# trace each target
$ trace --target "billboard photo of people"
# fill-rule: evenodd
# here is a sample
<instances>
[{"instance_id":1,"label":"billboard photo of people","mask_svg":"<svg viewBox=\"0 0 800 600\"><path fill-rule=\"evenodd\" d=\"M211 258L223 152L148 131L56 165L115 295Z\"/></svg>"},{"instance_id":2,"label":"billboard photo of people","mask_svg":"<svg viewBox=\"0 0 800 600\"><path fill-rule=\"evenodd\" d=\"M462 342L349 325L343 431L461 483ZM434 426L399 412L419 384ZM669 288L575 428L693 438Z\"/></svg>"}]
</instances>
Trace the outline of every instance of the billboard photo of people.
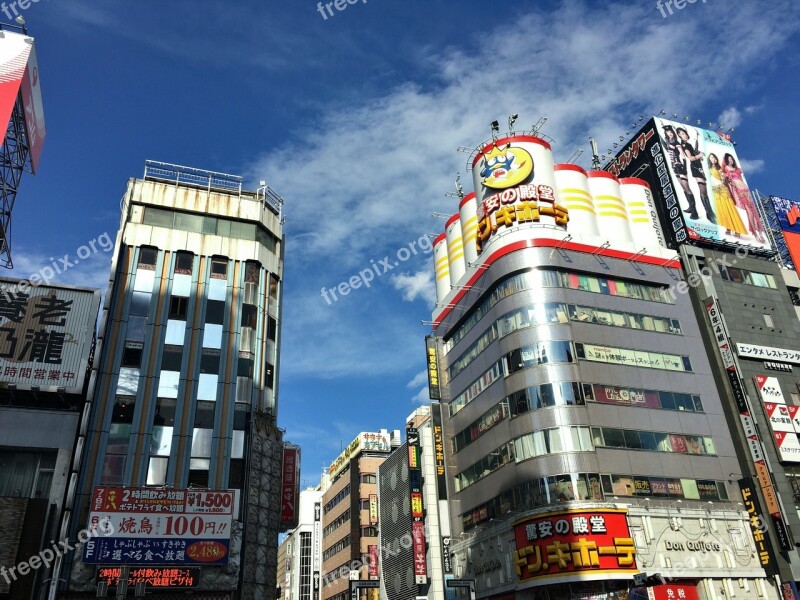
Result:
<instances>
[{"instance_id":1,"label":"billboard photo of people","mask_svg":"<svg viewBox=\"0 0 800 600\"><path fill-rule=\"evenodd\" d=\"M764 227L759 217L754 200L745 179L733 144L726 135L680 123L657 118L655 122L684 220L689 238L697 240L733 243L768 250L770 246Z\"/></svg>"}]
</instances>

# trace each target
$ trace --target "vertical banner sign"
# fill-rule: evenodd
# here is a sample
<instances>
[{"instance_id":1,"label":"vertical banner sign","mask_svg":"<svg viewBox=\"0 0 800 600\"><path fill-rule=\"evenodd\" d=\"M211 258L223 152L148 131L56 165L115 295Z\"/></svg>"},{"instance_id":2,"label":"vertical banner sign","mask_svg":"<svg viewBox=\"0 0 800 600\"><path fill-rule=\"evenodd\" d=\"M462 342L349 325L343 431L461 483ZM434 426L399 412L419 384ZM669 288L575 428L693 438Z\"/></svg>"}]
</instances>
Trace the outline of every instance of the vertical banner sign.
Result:
<instances>
[{"instance_id":1,"label":"vertical banner sign","mask_svg":"<svg viewBox=\"0 0 800 600\"><path fill-rule=\"evenodd\" d=\"M443 562L443 570L445 574L452 574L453 571L452 566L451 543L451 539L449 536L441 537L442 550Z\"/></svg>"},{"instance_id":2,"label":"vertical banner sign","mask_svg":"<svg viewBox=\"0 0 800 600\"><path fill-rule=\"evenodd\" d=\"M314 506L314 522L312 547L313 553L312 563L313 567L313 577L314 587L313 600L319 600L320 594L320 580L321 558L321 503L317 502Z\"/></svg>"},{"instance_id":3,"label":"vertical banner sign","mask_svg":"<svg viewBox=\"0 0 800 600\"><path fill-rule=\"evenodd\" d=\"M295 447L285 447L283 453L282 485L281 486L281 506L280 519L282 524L292 527L296 525L297 519L297 506L299 494L299 448Z\"/></svg>"},{"instance_id":4,"label":"vertical banner sign","mask_svg":"<svg viewBox=\"0 0 800 600\"><path fill-rule=\"evenodd\" d=\"M378 545L369 545L368 548L369 561L368 562L368 573L369 579L373 580L377 580L379 577L378 549Z\"/></svg>"},{"instance_id":5,"label":"vertical banner sign","mask_svg":"<svg viewBox=\"0 0 800 600\"><path fill-rule=\"evenodd\" d=\"M787 528L783 519L764 453L762 444L750 413L750 408L741 383L741 378L734 360L729 336L722 319L716 300L712 298L707 305L707 310L720 352L733 389L735 398L762 493L776 533L777 540L782 550L787 551L791 549ZM765 405L765 411L770 421L775 442L782 461L800 461L800 445L779 384L776 378L761 375L757 375L755 379L756 386ZM767 521L759 511L762 526L766 529Z\"/></svg>"},{"instance_id":6,"label":"vertical banner sign","mask_svg":"<svg viewBox=\"0 0 800 600\"><path fill-rule=\"evenodd\" d=\"M754 481L750 478L744 478L738 481L740 487L745 507L748 513L751 530L755 543L760 563L769 576L778 573L775 564L775 560L770 547L767 530L766 521L763 517L763 513L755 491Z\"/></svg>"},{"instance_id":7,"label":"vertical banner sign","mask_svg":"<svg viewBox=\"0 0 800 600\"><path fill-rule=\"evenodd\" d=\"M420 521L416 521L412 523L412 534L413 542L414 562L415 582L419 585L424 585L427 581L426 547L424 533L424 524Z\"/></svg>"},{"instance_id":8,"label":"vertical banner sign","mask_svg":"<svg viewBox=\"0 0 800 600\"><path fill-rule=\"evenodd\" d=\"M369 517L371 525L376 525L378 522L378 498L377 494L369 494Z\"/></svg>"},{"instance_id":9,"label":"vertical banner sign","mask_svg":"<svg viewBox=\"0 0 800 600\"><path fill-rule=\"evenodd\" d=\"M441 405L438 403L431 403L431 409L433 428L435 459L437 478L438 500L447 500L447 487L445 466L444 443L442 424Z\"/></svg>"},{"instance_id":10,"label":"vertical banner sign","mask_svg":"<svg viewBox=\"0 0 800 600\"><path fill-rule=\"evenodd\" d=\"M431 400L441 400L441 393L439 375L439 368L438 353L436 343L436 338L433 336L426 336L427 372L428 376L429 394Z\"/></svg>"}]
</instances>

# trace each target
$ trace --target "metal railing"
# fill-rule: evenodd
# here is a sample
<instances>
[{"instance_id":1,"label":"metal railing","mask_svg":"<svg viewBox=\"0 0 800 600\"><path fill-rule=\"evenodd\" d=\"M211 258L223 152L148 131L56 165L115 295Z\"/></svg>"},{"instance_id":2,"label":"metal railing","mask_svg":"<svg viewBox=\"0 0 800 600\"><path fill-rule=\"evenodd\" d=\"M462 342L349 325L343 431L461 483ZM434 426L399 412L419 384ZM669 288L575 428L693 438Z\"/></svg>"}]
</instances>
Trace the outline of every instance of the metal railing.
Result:
<instances>
[{"instance_id":1,"label":"metal railing","mask_svg":"<svg viewBox=\"0 0 800 600\"><path fill-rule=\"evenodd\" d=\"M233 175L156 161L149 160L145 161L144 179L163 181L179 184L190 185L205 189L210 192L212 190L219 190L240 195L242 191L242 177Z\"/></svg>"}]
</instances>

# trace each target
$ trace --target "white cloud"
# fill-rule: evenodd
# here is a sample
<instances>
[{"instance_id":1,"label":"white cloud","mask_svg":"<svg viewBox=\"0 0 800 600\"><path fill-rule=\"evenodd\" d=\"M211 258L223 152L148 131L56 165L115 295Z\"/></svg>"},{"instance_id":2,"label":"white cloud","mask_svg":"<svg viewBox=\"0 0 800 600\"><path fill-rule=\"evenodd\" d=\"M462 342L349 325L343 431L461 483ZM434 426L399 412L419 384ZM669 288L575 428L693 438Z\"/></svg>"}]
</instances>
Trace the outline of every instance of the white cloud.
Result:
<instances>
[{"instance_id":1,"label":"white cloud","mask_svg":"<svg viewBox=\"0 0 800 600\"><path fill-rule=\"evenodd\" d=\"M433 281L433 274L432 265L426 269L413 274L405 273L394 275L391 279L392 285L398 290L402 292L403 299L410 302L420 298L424 300L428 306L433 306L436 300L435 293L435 285Z\"/></svg>"},{"instance_id":2,"label":"white cloud","mask_svg":"<svg viewBox=\"0 0 800 600\"><path fill-rule=\"evenodd\" d=\"M415 376L410 382L406 384L406 388L416 388L422 385L427 383L427 370L423 370L418 373Z\"/></svg>"},{"instance_id":3,"label":"white cloud","mask_svg":"<svg viewBox=\"0 0 800 600\"><path fill-rule=\"evenodd\" d=\"M314 122L281 145L270 148L246 170L253 181L263 176L288 199L287 279L302 271L301 288L287 287L284 341L291 345L285 373L334 377L405 372L419 362L422 333L415 318L430 319L429 313L413 317L400 313L383 280L376 278L369 290L359 289L329 307L318 296L321 285L331 286L370 264L369 259L388 254L424 233L439 233L444 223L428 218L432 211L452 214L458 203L442 194L451 189L454 172L461 170L466 192L471 188L464 172L465 155L454 152L459 145L473 147L490 135L488 123L512 112L519 113L518 131L545 115L549 118L544 132L555 138L555 162L564 161L592 135L607 149L639 114L655 114L663 107L676 107L685 115L726 98L745 92L749 75L779 53L785 40L800 28L800 3L777 0L769 8L743 0L732 0L725 7L725 19L714 18L716 7L706 6L692 18L656 20L652 4L608 3L598 6L566 2L557 10L529 9L515 12L512 25L502 22L466 38L459 50L432 48L416 76L428 85L407 82L389 89L382 95L316 114ZM410 273L386 279L410 301L420 298L432 303L434 292L431 256L407 266ZM325 198L325 219L304 219L298 207L293 219L291 206L312 198ZM284 157L303 147L303 178L286 172ZM302 238L303 252L292 254L292 241ZM682 57L703 56L714 60L675 60L677 50ZM547 44L530 32L546 32Z\"/></svg>"},{"instance_id":4,"label":"white cloud","mask_svg":"<svg viewBox=\"0 0 800 600\"><path fill-rule=\"evenodd\" d=\"M416 395L412 397L411 402L413 404L426 404L430 403L429 391L427 387L423 387L425 388L420 389Z\"/></svg>"},{"instance_id":5,"label":"white cloud","mask_svg":"<svg viewBox=\"0 0 800 600\"><path fill-rule=\"evenodd\" d=\"M740 158L740 166L745 175L746 176L760 172L764 170L765 165L765 161L761 159L748 160L746 159Z\"/></svg>"},{"instance_id":6,"label":"white cloud","mask_svg":"<svg viewBox=\"0 0 800 600\"><path fill-rule=\"evenodd\" d=\"M742 114L736 107L729 107L722 112L719 116L717 122L719 125L723 125L726 130L733 127L738 127L742 121Z\"/></svg>"}]
</instances>

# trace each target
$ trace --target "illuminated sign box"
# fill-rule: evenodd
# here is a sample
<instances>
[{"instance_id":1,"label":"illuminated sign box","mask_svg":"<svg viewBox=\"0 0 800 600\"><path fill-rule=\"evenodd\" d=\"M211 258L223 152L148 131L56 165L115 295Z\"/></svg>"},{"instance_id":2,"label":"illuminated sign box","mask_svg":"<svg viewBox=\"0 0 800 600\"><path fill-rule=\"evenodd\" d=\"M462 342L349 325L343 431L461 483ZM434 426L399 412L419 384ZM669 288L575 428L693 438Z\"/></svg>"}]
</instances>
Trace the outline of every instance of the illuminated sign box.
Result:
<instances>
[{"instance_id":1,"label":"illuminated sign box","mask_svg":"<svg viewBox=\"0 0 800 600\"><path fill-rule=\"evenodd\" d=\"M198 586L200 577L200 569L195 567L189 568L154 567L130 568L128 575L128 586L133 587L138 584L145 583L148 588L193 588ZM122 567L99 567L97 571L97 583L106 583L109 588L116 588L122 575Z\"/></svg>"},{"instance_id":2,"label":"illuminated sign box","mask_svg":"<svg viewBox=\"0 0 800 600\"><path fill-rule=\"evenodd\" d=\"M628 576L632 578L638 571L635 560L636 551L627 522L627 511L623 509L599 509L595 510L575 510L550 513L515 523L514 527L516 547L514 558L518 578L522 581L530 581L540 585L554 583L554 578L560 581L600 579L612 574L617 578Z\"/></svg>"}]
</instances>

